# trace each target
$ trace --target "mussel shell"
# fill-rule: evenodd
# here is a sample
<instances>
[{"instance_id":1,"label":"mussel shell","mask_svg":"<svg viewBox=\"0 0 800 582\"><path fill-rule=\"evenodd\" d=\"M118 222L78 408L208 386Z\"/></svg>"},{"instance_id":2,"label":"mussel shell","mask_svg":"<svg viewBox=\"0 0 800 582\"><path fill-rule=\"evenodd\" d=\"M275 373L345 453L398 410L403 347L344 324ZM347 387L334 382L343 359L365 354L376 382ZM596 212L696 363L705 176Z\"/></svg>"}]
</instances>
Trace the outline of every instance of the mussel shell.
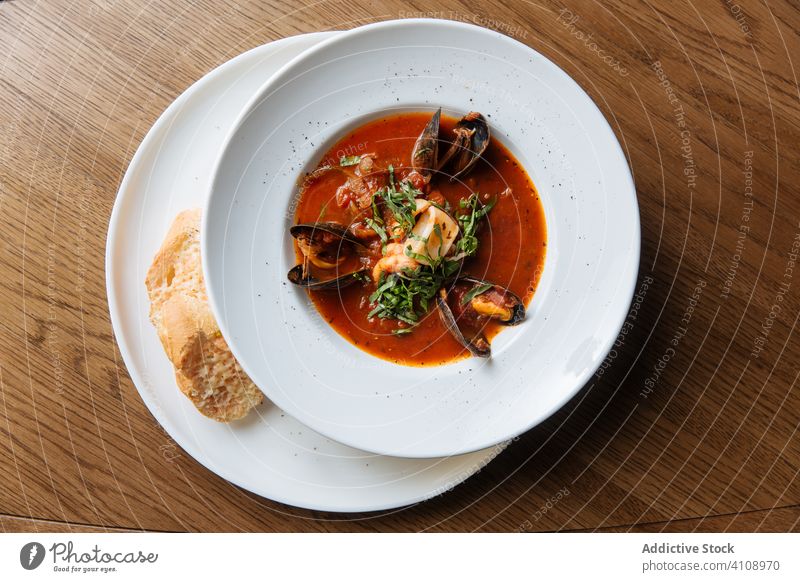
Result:
<instances>
[{"instance_id":1,"label":"mussel shell","mask_svg":"<svg viewBox=\"0 0 800 582\"><path fill-rule=\"evenodd\" d=\"M341 289L350 285L356 281L362 273L366 275L367 269L363 268L326 279L320 279L307 273L302 262L291 269L287 275L289 281L296 285L313 290ZM342 224L330 222L322 222L318 223L302 223L290 227L290 233L295 239L305 233L311 235L315 232L325 232L333 234L357 248L365 248L363 243L352 235Z\"/></svg>"},{"instance_id":2,"label":"mussel shell","mask_svg":"<svg viewBox=\"0 0 800 582\"><path fill-rule=\"evenodd\" d=\"M479 285L490 284L511 299L512 307L511 305L512 314L511 318L505 321L501 320L493 320L504 326L512 326L517 325L522 322L526 315L526 311L524 303L520 297L508 289L489 281L479 279L465 274L454 281L453 285L465 282L470 283L474 286Z\"/></svg>"},{"instance_id":3,"label":"mussel shell","mask_svg":"<svg viewBox=\"0 0 800 582\"><path fill-rule=\"evenodd\" d=\"M290 227L290 233L294 238L298 238L302 233L312 233L316 231L324 231L335 235L342 239L359 247L364 247L364 245L360 240L353 236L345 226L339 223L329 222L320 222L318 223L302 223L294 225Z\"/></svg>"},{"instance_id":4,"label":"mussel shell","mask_svg":"<svg viewBox=\"0 0 800 582\"><path fill-rule=\"evenodd\" d=\"M346 287L357 281L361 275L367 276L368 269L362 269L341 275L330 279L320 280L304 273L304 268L302 263L292 268L287 275L289 281L294 284L312 290L326 290L341 289Z\"/></svg>"},{"instance_id":5,"label":"mussel shell","mask_svg":"<svg viewBox=\"0 0 800 582\"><path fill-rule=\"evenodd\" d=\"M455 129L457 134L459 129L465 129L472 132L470 143L464 146L459 135L443 158L442 166L461 149L461 155L455 156L455 165L450 181L454 180L467 174L482 156L490 143L490 132L488 124L483 115L477 112L470 112L457 122Z\"/></svg>"},{"instance_id":6,"label":"mussel shell","mask_svg":"<svg viewBox=\"0 0 800 582\"><path fill-rule=\"evenodd\" d=\"M418 171L424 175L428 175L438 167L438 148L441 107L434 114L416 141L412 150L411 157L411 165L413 169Z\"/></svg>"},{"instance_id":7,"label":"mussel shell","mask_svg":"<svg viewBox=\"0 0 800 582\"><path fill-rule=\"evenodd\" d=\"M455 316L448 302L448 288L441 288L436 297L437 310L444 325L460 344L467 348L474 356L486 358L491 357L491 348L489 343L483 335L479 333L472 337L467 337L459 326ZM448 286L451 290L455 285L467 283L472 286L490 284L510 298L512 305L511 309L512 313L511 318L507 320L493 320L502 325L511 326L519 324L525 318L525 307L523 301L511 291L493 283L466 275L456 279Z\"/></svg>"}]
</instances>

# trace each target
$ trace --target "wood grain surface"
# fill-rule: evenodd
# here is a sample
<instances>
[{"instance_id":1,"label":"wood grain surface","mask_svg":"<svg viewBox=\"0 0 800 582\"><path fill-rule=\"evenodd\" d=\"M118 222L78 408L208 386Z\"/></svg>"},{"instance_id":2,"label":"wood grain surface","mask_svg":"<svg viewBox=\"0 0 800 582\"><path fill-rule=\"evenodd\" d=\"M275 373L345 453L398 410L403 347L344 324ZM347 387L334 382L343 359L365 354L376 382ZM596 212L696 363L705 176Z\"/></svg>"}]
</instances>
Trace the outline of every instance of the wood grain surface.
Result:
<instances>
[{"instance_id":1,"label":"wood grain surface","mask_svg":"<svg viewBox=\"0 0 800 582\"><path fill-rule=\"evenodd\" d=\"M414 2L352 0L284 3L271 0L148 2L125 0L13 0L0 2L0 474L0 526L5 531L161 530L192 531L779 531L800 530L800 388L800 343L794 334L800 312L800 182L797 68L791 58L800 54L798 5L786 1L638 2L631 0L563 2L502 0ZM149 127L174 98L213 67L248 49L281 37L311 31L349 28L374 21L425 15L474 22L500 30L535 48L566 70L596 101L620 139L634 174L641 212L643 245L637 308L603 368L567 407L520 439L474 477L448 494L406 509L365 515L336 515L295 509L245 493L208 471L178 449L147 411L121 362L109 319L104 282L104 247L111 208L124 171Z\"/></svg>"}]
</instances>

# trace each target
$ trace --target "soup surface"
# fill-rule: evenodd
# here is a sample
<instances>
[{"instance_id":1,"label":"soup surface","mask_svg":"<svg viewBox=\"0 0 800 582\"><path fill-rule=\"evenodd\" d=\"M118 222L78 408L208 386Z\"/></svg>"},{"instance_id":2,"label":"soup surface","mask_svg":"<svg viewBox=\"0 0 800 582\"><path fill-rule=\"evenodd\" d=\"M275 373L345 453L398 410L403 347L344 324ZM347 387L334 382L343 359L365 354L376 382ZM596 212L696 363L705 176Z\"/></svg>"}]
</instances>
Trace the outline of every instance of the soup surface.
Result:
<instances>
[{"instance_id":1,"label":"soup surface","mask_svg":"<svg viewBox=\"0 0 800 582\"><path fill-rule=\"evenodd\" d=\"M386 272L379 279L374 268L389 252L393 230L389 224L379 218L383 210L372 205L365 211L358 210L359 186L372 192L372 202L383 200L375 192L392 184L411 183L419 187L417 200L427 199L454 216L463 216L465 204L476 193L479 208L485 206L488 211L477 230L478 251L461 261L459 274L493 283L514 293L527 306L536 288L543 266L546 249L546 227L540 198L530 178L515 158L494 134L485 150L470 171L451 181L446 166L423 177L412 169L412 153L418 138L431 120L431 113L409 113L390 116L367 123L350 132L326 152L317 169L306 177L301 185L294 223L339 223L365 244L354 261L364 269L351 285L308 292L319 313L335 330L355 346L375 356L399 364L419 366L439 365L469 356L471 352L449 331L433 299L426 305L415 305L420 317L414 322L376 315L375 292L386 279ZM488 342L504 327L492 318L474 317L464 324L476 328ZM439 129L440 159L452 140L457 119L442 115ZM352 268L352 257L336 266L337 274ZM384 226L371 227L366 212ZM305 261L302 249L296 244L298 262ZM348 182L355 172L357 183Z\"/></svg>"}]
</instances>

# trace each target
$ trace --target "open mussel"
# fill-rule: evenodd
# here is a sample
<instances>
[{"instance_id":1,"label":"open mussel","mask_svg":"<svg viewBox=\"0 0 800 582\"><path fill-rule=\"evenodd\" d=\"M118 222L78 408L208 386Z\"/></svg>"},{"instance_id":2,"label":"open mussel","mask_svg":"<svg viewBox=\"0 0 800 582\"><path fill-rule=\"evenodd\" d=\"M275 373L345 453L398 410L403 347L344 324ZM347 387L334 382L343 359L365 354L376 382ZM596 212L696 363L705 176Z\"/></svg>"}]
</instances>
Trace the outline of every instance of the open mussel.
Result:
<instances>
[{"instance_id":1,"label":"open mussel","mask_svg":"<svg viewBox=\"0 0 800 582\"><path fill-rule=\"evenodd\" d=\"M364 246L357 238L353 237L345 227L337 223L323 222L293 225L290 229L290 233L294 238L303 257L302 261L288 272L288 280L297 285L314 290L337 289L351 284L365 274L366 270L361 259Z\"/></svg>"},{"instance_id":2,"label":"open mussel","mask_svg":"<svg viewBox=\"0 0 800 582\"><path fill-rule=\"evenodd\" d=\"M466 276L457 279L446 288L441 289L436 299L438 311L443 322L450 333L475 356L487 358L491 356L490 345L483 332L486 323L490 320L502 325L510 326L519 324L525 317L525 307L523 301L511 291L493 283Z\"/></svg>"},{"instance_id":3,"label":"open mussel","mask_svg":"<svg viewBox=\"0 0 800 582\"><path fill-rule=\"evenodd\" d=\"M444 168L452 159L451 176L451 181L464 176L471 170L487 149L490 139L489 127L483 115L477 112L469 112L458 121L453 131L455 137L450 147L439 162L439 167Z\"/></svg>"}]
</instances>

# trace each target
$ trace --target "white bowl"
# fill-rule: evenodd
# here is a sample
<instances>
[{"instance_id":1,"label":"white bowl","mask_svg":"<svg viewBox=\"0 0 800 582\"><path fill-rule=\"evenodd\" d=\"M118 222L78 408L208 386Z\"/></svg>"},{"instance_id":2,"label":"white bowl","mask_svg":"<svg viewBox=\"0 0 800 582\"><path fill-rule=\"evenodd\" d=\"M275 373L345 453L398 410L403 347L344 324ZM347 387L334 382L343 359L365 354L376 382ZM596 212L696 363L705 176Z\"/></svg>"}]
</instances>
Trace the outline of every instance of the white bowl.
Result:
<instances>
[{"instance_id":1,"label":"white bowl","mask_svg":"<svg viewBox=\"0 0 800 582\"><path fill-rule=\"evenodd\" d=\"M434 457L472 452L516 436L547 418L579 390L598 367L615 340L632 300L639 260L640 232L635 190L626 159L608 123L586 93L557 66L528 47L497 33L471 25L441 20L401 20L361 27L326 41L301 54L270 79L242 113L219 160L203 217L202 256L211 304L224 335L246 372L274 403L315 430L345 444L382 454L409 457ZM292 225L298 176L315 165L334 140L363 121L400 110L433 110L440 105L453 115L476 109L487 115L493 132L521 161L539 190L546 213L549 247L542 277L523 324L504 331L494 339L492 360L469 359L438 367L418 368L395 365L369 355L347 342L323 321L303 291L287 282L286 273L296 262L288 229Z\"/></svg>"}]
</instances>

